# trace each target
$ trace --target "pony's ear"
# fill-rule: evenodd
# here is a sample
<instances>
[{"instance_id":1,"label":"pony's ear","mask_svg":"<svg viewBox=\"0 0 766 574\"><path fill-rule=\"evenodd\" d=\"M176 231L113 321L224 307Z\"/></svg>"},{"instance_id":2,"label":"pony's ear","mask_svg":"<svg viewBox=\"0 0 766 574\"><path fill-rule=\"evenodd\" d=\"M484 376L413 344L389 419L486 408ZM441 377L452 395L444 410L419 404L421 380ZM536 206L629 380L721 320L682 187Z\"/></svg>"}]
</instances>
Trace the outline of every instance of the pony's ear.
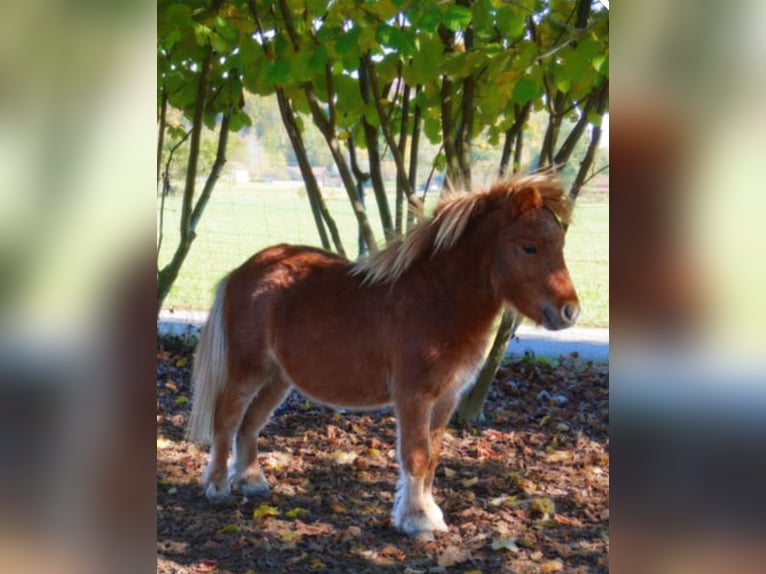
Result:
<instances>
[{"instance_id":1,"label":"pony's ear","mask_svg":"<svg viewBox=\"0 0 766 574\"><path fill-rule=\"evenodd\" d=\"M525 212L532 209L540 209L543 205L542 196L536 187L527 187L517 191L511 195L511 214L513 219L515 219Z\"/></svg>"}]
</instances>

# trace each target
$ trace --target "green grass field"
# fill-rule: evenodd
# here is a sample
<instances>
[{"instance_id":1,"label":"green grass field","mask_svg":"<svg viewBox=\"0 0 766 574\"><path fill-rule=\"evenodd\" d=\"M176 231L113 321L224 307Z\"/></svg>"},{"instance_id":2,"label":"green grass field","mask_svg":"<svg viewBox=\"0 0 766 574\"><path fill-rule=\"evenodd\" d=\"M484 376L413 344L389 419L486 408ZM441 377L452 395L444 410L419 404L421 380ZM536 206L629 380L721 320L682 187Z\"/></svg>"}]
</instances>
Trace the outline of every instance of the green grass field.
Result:
<instances>
[{"instance_id":1,"label":"green grass field","mask_svg":"<svg viewBox=\"0 0 766 574\"><path fill-rule=\"evenodd\" d=\"M273 244L284 242L320 246L319 239L302 183L266 184L261 183L235 184L222 181L215 190L200 223L197 237L172 290L164 304L165 308L188 309L208 309L215 285L219 279L258 250ZM609 221L608 202L590 203L582 201L575 208L573 222L569 229L565 253L570 270L581 300L582 310L579 322L581 326L608 326L609 295L608 290ZM357 234L356 221L344 191L339 189L325 189L327 204L338 225L345 250L353 258L357 252ZM178 216L181 202L180 193L166 198L163 242L159 260L160 266L167 262L176 246L178 237ZM368 212L377 238L381 240L383 235L375 205L371 205ZM375 203L371 195L367 201Z\"/></svg>"}]
</instances>

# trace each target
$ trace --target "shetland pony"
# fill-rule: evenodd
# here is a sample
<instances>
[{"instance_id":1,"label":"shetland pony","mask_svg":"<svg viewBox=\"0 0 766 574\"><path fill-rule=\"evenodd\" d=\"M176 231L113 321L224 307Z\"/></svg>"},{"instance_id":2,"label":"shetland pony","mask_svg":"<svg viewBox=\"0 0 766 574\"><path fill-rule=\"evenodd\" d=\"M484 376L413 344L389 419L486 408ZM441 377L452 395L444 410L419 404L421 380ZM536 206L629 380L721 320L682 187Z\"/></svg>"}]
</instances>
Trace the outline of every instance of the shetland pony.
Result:
<instances>
[{"instance_id":1,"label":"shetland pony","mask_svg":"<svg viewBox=\"0 0 766 574\"><path fill-rule=\"evenodd\" d=\"M233 484L246 496L268 492L268 483L257 460L257 436L271 414L293 387L309 398L336 407L368 409L392 405L397 422L398 483L393 512L393 526L410 536L447 530L443 515L433 496L434 472L439 459L443 431L460 397L482 361L494 320L505 304L552 330L572 326L579 312L578 300L563 258L564 230L572 210L562 190L549 178L537 175L497 182L488 189L467 194L453 194L441 200L431 219L421 222L405 238L357 264L319 249L282 244L260 251L221 281L194 360L193 405L188 434L190 440L211 444L210 461L203 475L205 494L212 500L228 496ZM227 473L227 457L233 441L234 457Z\"/></svg>"}]
</instances>

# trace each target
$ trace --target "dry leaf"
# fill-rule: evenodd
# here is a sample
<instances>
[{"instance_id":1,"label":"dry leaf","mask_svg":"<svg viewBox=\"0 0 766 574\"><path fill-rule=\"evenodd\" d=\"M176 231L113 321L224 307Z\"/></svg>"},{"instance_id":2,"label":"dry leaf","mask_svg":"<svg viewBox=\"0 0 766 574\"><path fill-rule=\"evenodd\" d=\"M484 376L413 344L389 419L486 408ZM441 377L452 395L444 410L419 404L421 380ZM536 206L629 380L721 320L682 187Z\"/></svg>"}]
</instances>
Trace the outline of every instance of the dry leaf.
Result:
<instances>
[{"instance_id":1,"label":"dry leaf","mask_svg":"<svg viewBox=\"0 0 766 574\"><path fill-rule=\"evenodd\" d=\"M514 540L509 538L500 538L492 541L491 545L490 545L493 550L502 550L514 552L518 552L519 548Z\"/></svg>"},{"instance_id":2,"label":"dry leaf","mask_svg":"<svg viewBox=\"0 0 766 574\"><path fill-rule=\"evenodd\" d=\"M559 560L551 560L547 561L540 565L540 572L546 574L562 571L563 567L563 563Z\"/></svg>"},{"instance_id":3,"label":"dry leaf","mask_svg":"<svg viewBox=\"0 0 766 574\"><path fill-rule=\"evenodd\" d=\"M277 508L264 504L263 504L253 510L253 518L257 520L270 516L276 516L280 514L280 512Z\"/></svg>"}]
</instances>

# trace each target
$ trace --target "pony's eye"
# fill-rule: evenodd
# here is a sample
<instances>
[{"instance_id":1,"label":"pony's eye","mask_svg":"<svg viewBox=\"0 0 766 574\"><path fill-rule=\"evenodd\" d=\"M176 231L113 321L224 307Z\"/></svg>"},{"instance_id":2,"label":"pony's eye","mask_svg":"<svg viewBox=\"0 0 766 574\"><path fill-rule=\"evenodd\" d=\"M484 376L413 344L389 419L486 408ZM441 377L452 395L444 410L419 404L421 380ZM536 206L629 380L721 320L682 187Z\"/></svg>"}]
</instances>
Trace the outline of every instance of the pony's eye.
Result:
<instances>
[{"instance_id":1,"label":"pony's eye","mask_svg":"<svg viewBox=\"0 0 766 574\"><path fill-rule=\"evenodd\" d=\"M537 253L537 249L535 245L533 244L526 244L522 245L522 247L523 251L527 254L535 254Z\"/></svg>"}]
</instances>

